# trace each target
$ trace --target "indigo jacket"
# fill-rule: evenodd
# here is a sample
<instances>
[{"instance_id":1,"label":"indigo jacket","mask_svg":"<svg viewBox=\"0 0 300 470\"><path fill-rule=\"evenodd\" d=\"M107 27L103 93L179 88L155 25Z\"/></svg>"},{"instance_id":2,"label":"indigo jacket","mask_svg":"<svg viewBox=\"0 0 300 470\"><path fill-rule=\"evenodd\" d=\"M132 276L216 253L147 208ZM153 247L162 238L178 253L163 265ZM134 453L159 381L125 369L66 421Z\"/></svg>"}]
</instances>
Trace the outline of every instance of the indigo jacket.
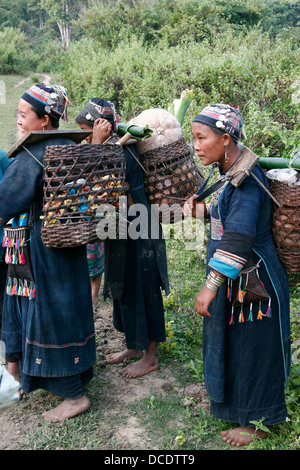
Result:
<instances>
[{"instance_id":1,"label":"indigo jacket","mask_svg":"<svg viewBox=\"0 0 300 470\"><path fill-rule=\"evenodd\" d=\"M207 272L214 269L229 278L234 279L238 277L240 271L250 256L254 256L256 263L260 260L261 266L259 270L262 281L272 287L272 306L274 314L278 315L279 329L279 355L281 355L285 380L287 382L290 366L289 288L288 279L285 269L278 258L272 235L271 206L271 198L250 174L237 189L229 181L221 191L216 203L212 205L210 236L207 249ZM238 325L228 327L228 322L230 306L226 296L227 282L219 288L217 295L212 302L209 309L212 318L204 319L204 367L205 379L208 392L212 399L220 403L226 401L226 389L228 381L226 369L226 344L230 341L231 333L237 329ZM253 372L258 376L265 374L264 367L267 363L267 358L271 356L273 346L261 345L247 342L249 337L246 332L246 323L241 327L241 336L245 331L242 349L242 356L245 363L254 360ZM267 188L267 178L257 163L252 171ZM268 317L261 320L257 320L250 326L263 328L264 323L268 326ZM257 352L262 346L264 351L264 357L256 357ZM254 376L249 376L246 381L250 384ZM270 390L266 389L265 394L270 396Z\"/></svg>"},{"instance_id":2,"label":"indigo jacket","mask_svg":"<svg viewBox=\"0 0 300 470\"><path fill-rule=\"evenodd\" d=\"M73 248L46 248L41 237L41 216L43 204L43 190L44 178L43 157L47 145L64 145L75 144L70 140L62 137L54 138L30 145L27 149L40 161L41 165L24 150L20 150L7 170L0 184L0 218L7 221L20 214L28 211L31 204L35 202L35 211L30 232L31 261L34 277L36 297L31 300L22 298L22 307L27 302L27 323L22 334L22 313L18 296L6 296L4 304L2 338L6 345L7 354L21 352L23 335L24 348L22 361L24 373L32 376L51 377L61 377L80 373L91 367L95 361L95 339L91 293L86 250L85 246Z\"/></svg>"}]
</instances>

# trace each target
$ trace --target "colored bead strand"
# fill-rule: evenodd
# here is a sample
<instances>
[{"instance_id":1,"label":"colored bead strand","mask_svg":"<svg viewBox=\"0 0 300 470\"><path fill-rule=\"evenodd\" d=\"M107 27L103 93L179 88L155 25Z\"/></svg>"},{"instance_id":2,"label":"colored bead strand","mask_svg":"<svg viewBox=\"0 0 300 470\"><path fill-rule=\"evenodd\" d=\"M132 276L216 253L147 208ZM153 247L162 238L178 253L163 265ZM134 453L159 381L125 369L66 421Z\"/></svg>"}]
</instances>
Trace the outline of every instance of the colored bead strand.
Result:
<instances>
[{"instance_id":1,"label":"colored bead strand","mask_svg":"<svg viewBox=\"0 0 300 470\"><path fill-rule=\"evenodd\" d=\"M253 322L253 313L252 308L253 310L253 305L251 302L249 312L249 316L248 321Z\"/></svg>"},{"instance_id":2,"label":"colored bead strand","mask_svg":"<svg viewBox=\"0 0 300 470\"><path fill-rule=\"evenodd\" d=\"M259 302L259 309L257 317L257 320L262 320L262 315L261 306L261 302Z\"/></svg>"}]
</instances>

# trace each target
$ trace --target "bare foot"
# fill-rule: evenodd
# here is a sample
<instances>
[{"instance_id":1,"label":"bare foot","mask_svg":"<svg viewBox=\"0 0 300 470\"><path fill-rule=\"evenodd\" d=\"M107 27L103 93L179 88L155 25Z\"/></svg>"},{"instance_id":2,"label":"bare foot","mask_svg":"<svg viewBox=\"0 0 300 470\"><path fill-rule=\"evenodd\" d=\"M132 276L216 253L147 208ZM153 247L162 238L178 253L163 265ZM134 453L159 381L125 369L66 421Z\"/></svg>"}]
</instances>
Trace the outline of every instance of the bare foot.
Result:
<instances>
[{"instance_id":1,"label":"bare foot","mask_svg":"<svg viewBox=\"0 0 300 470\"><path fill-rule=\"evenodd\" d=\"M45 420L50 421L57 423L69 418L76 416L84 411L90 407L90 403L87 397L84 395L77 399L66 399L55 408L42 414Z\"/></svg>"},{"instance_id":2,"label":"bare foot","mask_svg":"<svg viewBox=\"0 0 300 470\"><path fill-rule=\"evenodd\" d=\"M223 440L227 443L233 446L241 446L248 445L255 437L265 439L268 435L268 433L258 429L257 431L253 426L252 428L248 427L238 427L238 428L222 432Z\"/></svg>"},{"instance_id":3,"label":"bare foot","mask_svg":"<svg viewBox=\"0 0 300 470\"><path fill-rule=\"evenodd\" d=\"M127 349L121 352L117 352L109 354L106 358L107 363L111 364L120 363L124 361L126 359L133 359L139 357L143 354L139 351L135 349Z\"/></svg>"},{"instance_id":4,"label":"bare foot","mask_svg":"<svg viewBox=\"0 0 300 470\"><path fill-rule=\"evenodd\" d=\"M158 360L156 356L153 358L149 359L145 353L145 356L140 360L134 363L129 365L123 369L119 371L120 374L127 378L136 378L147 374L151 372L156 370L158 367Z\"/></svg>"}]
</instances>

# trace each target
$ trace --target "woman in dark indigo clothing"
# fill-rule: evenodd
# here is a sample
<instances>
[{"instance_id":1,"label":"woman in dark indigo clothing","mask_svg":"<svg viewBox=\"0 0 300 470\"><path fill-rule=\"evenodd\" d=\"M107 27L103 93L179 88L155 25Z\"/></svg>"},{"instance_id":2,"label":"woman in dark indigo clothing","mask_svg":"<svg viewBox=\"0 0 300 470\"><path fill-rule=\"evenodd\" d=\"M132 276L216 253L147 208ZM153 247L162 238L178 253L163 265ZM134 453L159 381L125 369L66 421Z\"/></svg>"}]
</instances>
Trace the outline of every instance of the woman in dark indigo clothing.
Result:
<instances>
[{"instance_id":1,"label":"woman in dark indigo clothing","mask_svg":"<svg viewBox=\"0 0 300 470\"><path fill-rule=\"evenodd\" d=\"M149 236L132 239L128 233L127 239L114 240L110 238L104 242L105 248L104 262L105 266L104 279L104 297L113 297L113 322L116 329L125 333L126 347L124 351L112 353L106 359L109 364L120 363L125 359L132 359L141 356L145 350L143 357L138 361L129 365L120 371L123 376L129 378L134 378L144 375L157 369L158 365L157 351L158 343L165 341L165 334L164 311L161 291L162 287L168 294L168 281L165 243L160 230L160 237L152 241ZM111 137L112 132L116 132L118 119L113 103L99 98L93 98L81 111L75 120L83 128L93 128L93 134L89 138L91 142L100 144ZM128 186L128 206L132 207L133 203L143 205L146 209L147 225L149 215L151 211L145 192L141 167L137 162L138 157L134 145L124 146L124 154L126 162L126 171L125 175Z\"/></svg>"},{"instance_id":2,"label":"woman in dark indigo clothing","mask_svg":"<svg viewBox=\"0 0 300 470\"><path fill-rule=\"evenodd\" d=\"M255 432L253 421L263 421L264 425L269 426L285 421L287 414L284 392L290 367L289 322L289 288L287 275L277 256L271 233L271 201L269 195L250 174L237 188L228 182L215 193L210 206L210 236L207 248L207 280L196 299L196 310L203 318L203 357L206 388L211 399L211 411L214 416L223 420L238 423L239 427L222 433L224 441L236 446L247 445ZM221 174L226 175L245 154L246 149L237 142L241 136L242 120L236 110L227 105L214 105L205 107L195 119L192 126L195 149L203 165L217 164ZM240 272L251 256L259 266L259 276L272 300L248 305L233 307L230 295L231 280L239 278ZM195 216L196 205L194 196L185 203L184 214ZM267 180L261 168L257 163L251 172L267 187ZM259 429L255 434L263 438L268 435ZM203 202L199 202L202 208L207 209Z\"/></svg>"},{"instance_id":3,"label":"woman in dark indigo clothing","mask_svg":"<svg viewBox=\"0 0 300 470\"><path fill-rule=\"evenodd\" d=\"M5 263L4 256L5 248L1 246L2 244L0 241L0 332L1 334L2 322L2 313L4 294L5 289L6 285L7 269L7 264ZM4 150L0 149L0 182L12 159L7 158ZM3 234L3 229L0 229L0 239L2 242Z\"/></svg>"},{"instance_id":4,"label":"woman in dark indigo clothing","mask_svg":"<svg viewBox=\"0 0 300 470\"><path fill-rule=\"evenodd\" d=\"M43 414L45 419L58 422L82 412L89 407L89 401L84 392L84 386L92 377L92 367L95 361L95 340L92 302L85 245L78 248L58 249L46 248L41 239L41 216L43 205L43 192L44 174L43 159L46 147L50 145L66 145L75 144L72 140L62 137L51 137L19 150L5 174L0 184L0 218L2 224L23 213L31 213L30 234L30 257L34 280L35 296L28 297L29 289L14 290L9 290L5 297L3 310L2 339L5 343L9 372L22 383L23 393L28 393L39 388L49 391L64 399L56 408ZM22 135L30 131L55 130L65 110L67 100L64 90L57 86L41 84L31 87L22 97L19 102L17 123Z\"/></svg>"}]
</instances>

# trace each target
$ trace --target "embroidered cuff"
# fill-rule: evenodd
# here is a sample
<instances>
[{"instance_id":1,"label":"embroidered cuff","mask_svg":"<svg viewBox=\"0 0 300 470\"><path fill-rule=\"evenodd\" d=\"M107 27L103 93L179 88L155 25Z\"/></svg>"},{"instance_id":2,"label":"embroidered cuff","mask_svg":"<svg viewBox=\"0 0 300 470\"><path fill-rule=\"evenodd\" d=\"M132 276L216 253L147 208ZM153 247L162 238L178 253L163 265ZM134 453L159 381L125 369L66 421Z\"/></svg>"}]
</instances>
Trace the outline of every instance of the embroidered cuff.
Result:
<instances>
[{"instance_id":1,"label":"embroidered cuff","mask_svg":"<svg viewBox=\"0 0 300 470\"><path fill-rule=\"evenodd\" d=\"M245 265L247 260L232 253L217 249L213 256L208 263L210 267L214 269L225 276L233 279L237 278L241 270Z\"/></svg>"}]
</instances>

